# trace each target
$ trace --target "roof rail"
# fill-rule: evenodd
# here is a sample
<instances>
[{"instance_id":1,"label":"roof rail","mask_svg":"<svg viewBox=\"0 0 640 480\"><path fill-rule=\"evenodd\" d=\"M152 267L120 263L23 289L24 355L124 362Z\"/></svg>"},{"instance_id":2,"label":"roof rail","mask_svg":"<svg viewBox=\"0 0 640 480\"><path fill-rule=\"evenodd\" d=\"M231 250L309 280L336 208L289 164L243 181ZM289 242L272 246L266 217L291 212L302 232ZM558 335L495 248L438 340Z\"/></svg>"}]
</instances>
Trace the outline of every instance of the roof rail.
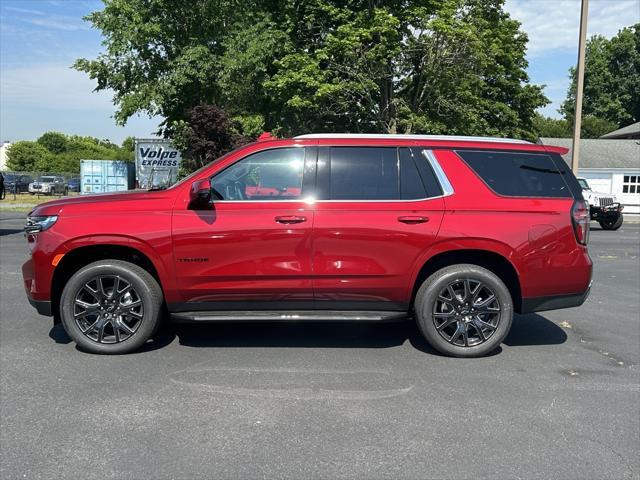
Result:
<instances>
[{"instance_id":1,"label":"roof rail","mask_svg":"<svg viewBox=\"0 0 640 480\"><path fill-rule=\"evenodd\" d=\"M318 134L306 134L293 137L296 139L355 139L359 138L366 139L388 139L411 140L453 141L479 141L503 143L507 143L530 144L531 142L523 140L498 137L470 136L440 135L422 135L400 134L356 134L334 133L320 133Z\"/></svg>"}]
</instances>

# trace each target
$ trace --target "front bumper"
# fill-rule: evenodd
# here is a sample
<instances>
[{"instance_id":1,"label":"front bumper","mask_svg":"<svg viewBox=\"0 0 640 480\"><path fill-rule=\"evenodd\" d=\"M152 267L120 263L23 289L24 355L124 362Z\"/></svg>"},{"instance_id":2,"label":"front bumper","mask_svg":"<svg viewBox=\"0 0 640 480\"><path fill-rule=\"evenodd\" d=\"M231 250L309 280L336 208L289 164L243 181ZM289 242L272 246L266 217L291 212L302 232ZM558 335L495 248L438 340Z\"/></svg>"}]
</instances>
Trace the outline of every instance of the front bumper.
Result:
<instances>
[{"instance_id":1,"label":"front bumper","mask_svg":"<svg viewBox=\"0 0 640 480\"><path fill-rule=\"evenodd\" d=\"M602 206L590 205L590 215L591 219L596 220L611 217L615 217L623 211L624 207L621 203L617 202L606 206Z\"/></svg>"},{"instance_id":2,"label":"front bumper","mask_svg":"<svg viewBox=\"0 0 640 480\"><path fill-rule=\"evenodd\" d=\"M31 305L35 308L40 315L48 316L52 316L52 306L50 301L35 300L28 296L28 300Z\"/></svg>"}]
</instances>

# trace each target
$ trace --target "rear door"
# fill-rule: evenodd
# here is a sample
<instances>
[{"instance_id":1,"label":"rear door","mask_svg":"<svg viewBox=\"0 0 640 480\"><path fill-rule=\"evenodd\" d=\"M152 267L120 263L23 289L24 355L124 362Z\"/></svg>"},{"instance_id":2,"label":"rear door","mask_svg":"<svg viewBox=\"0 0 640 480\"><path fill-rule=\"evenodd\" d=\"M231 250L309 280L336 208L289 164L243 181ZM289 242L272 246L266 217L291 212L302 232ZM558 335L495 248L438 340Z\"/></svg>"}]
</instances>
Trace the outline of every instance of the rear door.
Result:
<instances>
[{"instance_id":1,"label":"rear door","mask_svg":"<svg viewBox=\"0 0 640 480\"><path fill-rule=\"evenodd\" d=\"M444 203L441 190L425 158L415 156L410 148L382 147L336 147L320 147L318 158L316 213L312 238L315 299L317 308L331 309L404 310L408 308L411 273L420 254L434 242L442 219Z\"/></svg>"}]
</instances>

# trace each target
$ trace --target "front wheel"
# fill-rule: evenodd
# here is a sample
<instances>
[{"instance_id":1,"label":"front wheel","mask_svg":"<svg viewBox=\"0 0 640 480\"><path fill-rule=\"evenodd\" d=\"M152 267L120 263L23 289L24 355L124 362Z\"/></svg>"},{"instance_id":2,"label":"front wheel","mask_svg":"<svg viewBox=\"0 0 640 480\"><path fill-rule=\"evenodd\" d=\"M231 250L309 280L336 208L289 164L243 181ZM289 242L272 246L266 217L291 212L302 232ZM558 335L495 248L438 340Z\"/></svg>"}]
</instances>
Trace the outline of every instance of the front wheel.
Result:
<instances>
[{"instance_id":1,"label":"front wheel","mask_svg":"<svg viewBox=\"0 0 640 480\"><path fill-rule=\"evenodd\" d=\"M617 217L609 218L599 221L600 224L603 230L617 230L622 226L623 222L623 215L621 212Z\"/></svg>"},{"instance_id":2,"label":"front wheel","mask_svg":"<svg viewBox=\"0 0 640 480\"><path fill-rule=\"evenodd\" d=\"M60 302L60 310L62 323L67 333L81 349L92 353L109 354L119 354L133 352L143 345L154 333L160 321L162 301L162 291L156 280L145 270L131 263L119 260L102 260L83 267L70 278L63 290Z\"/></svg>"},{"instance_id":3,"label":"front wheel","mask_svg":"<svg viewBox=\"0 0 640 480\"><path fill-rule=\"evenodd\" d=\"M513 303L509 290L498 276L483 267L471 264L459 264L443 268L433 274L422 284L417 293L415 303L415 310L418 326L427 340L435 349L444 354L459 357L476 357L485 355L495 350L510 331L513 315Z\"/></svg>"}]
</instances>

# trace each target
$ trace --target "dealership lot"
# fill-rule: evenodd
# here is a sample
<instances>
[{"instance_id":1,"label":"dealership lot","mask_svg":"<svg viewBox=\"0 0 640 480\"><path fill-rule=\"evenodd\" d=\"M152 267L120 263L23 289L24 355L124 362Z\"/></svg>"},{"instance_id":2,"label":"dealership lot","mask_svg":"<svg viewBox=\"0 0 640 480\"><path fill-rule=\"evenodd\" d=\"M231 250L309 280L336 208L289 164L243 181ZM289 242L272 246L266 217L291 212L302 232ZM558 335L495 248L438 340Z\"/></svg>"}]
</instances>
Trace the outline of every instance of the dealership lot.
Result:
<instances>
[{"instance_id":1,"label":"dealership lot","mask_svg":"<svg viewBox=\"0 0 640 480\"><path fill-rule=\"evenodd\" d=\"M515 317L514 327L499 352L484 359L456 359L439 356L425 344L413 324L299 324L178 326L167 330L141 353L114 358L80 353L61 328L28 306L19 271L27 250L22 233L24 214L0 212L0 478L257 478L640 478L640 224L628 222L619 231L607 232L592 224L590 251L595 264L593 292L581 308Z\"/></svg>"}]
</instances>

